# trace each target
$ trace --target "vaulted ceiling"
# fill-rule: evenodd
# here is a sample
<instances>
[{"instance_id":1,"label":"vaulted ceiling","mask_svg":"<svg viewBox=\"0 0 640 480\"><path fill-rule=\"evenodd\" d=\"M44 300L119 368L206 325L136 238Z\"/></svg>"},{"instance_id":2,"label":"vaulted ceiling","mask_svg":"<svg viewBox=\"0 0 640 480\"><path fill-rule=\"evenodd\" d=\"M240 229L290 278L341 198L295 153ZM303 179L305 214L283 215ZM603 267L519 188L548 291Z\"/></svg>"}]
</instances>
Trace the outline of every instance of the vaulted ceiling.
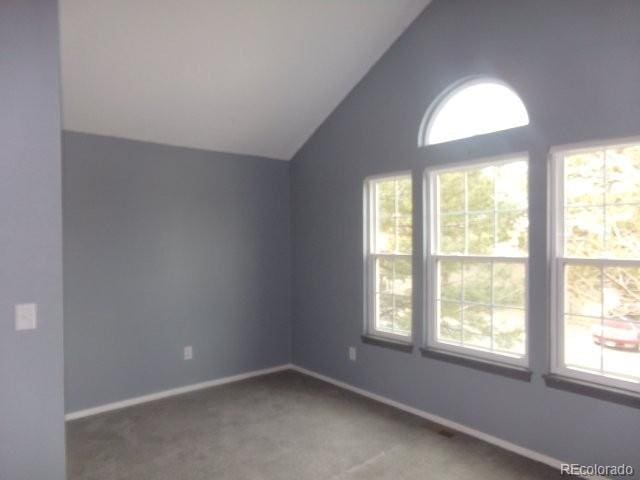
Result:
<instances>
[{"instance_id":1,"label":"vaulted ceiling","mask_svg":"<svg viewBox=\"0 0 640 480\"><path fill-rule=\"evenodd\" d=\"M289 160L395 40L427 5L430 0L60 0L62 51L63 119L64 129L168 144Z\"/></svg>"}]
</instances>

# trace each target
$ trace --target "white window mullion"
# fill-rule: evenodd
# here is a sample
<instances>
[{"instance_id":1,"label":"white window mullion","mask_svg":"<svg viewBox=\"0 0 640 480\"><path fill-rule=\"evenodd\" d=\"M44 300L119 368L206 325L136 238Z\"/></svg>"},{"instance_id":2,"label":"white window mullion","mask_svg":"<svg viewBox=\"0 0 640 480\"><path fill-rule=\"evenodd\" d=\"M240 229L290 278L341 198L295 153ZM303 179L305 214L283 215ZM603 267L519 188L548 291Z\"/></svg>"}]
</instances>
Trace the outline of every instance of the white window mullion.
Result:
<instances>
[{"instance_id":1,"label":"white window mullion","mask_svg":"<svg viewBox=\"0 0 640 480\"><path fill-rule=\"evenodd\" d=\"M465 211L464 218L464 254L468 254L468 231L469 227L468 198L468 175L466 171L464 174L464 207Z\"/></svg>"},{"instance_id":2,"label":"white window mullion","mask_svg":"<svg viewBox=\"0 0 640 480\"><path fill-rule=\"evenodd\" d=\"M495 303L494 292L494 280L495 264L493 261L491 264L491 268L490 295L491 299L490 306L490 313L491 325L490 329L491 349L493 352L494 348L494 308Z\"/></svg>"}]
</instances>

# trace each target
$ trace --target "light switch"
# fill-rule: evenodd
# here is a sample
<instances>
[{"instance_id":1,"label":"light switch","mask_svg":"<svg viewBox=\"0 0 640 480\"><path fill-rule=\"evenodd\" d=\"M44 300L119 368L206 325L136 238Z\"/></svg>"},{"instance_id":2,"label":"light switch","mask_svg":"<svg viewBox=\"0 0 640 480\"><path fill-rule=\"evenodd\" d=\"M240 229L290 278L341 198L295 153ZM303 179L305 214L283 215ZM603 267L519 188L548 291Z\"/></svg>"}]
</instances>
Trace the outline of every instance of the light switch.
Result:
<instances>
[{"instance_id":1,"label":"light switch","mask_svg":"<svg viewBox=\"0 0 640 480\"><path fill-rule=\"evenodd\" d=\"M193 347L191 346L187 346L185 347L184 348L184 360L192 360L193 358Z\"/></svg>"},{"instance_id":2,"label":"light switch","mask_svg":"<svg viewBox=\"0 0 640 480\"><path fill-rule=\"evenodd\" d=\"M30 330L35 330L37 327L37 305L34 303L27 304L19 304L15 305L15 331Z\"/></svg>"},{"instance_id":3,"label":"light switch","mask_svg":"<svg viewBox=\"0 0 640 480\"><path fill-rule=\"evenodd\" d=\"M356 347L352 346L351 345L348 349L348 351L349 359L352 361L356 361L357 356Z\"/></svg>"}]
</instances>

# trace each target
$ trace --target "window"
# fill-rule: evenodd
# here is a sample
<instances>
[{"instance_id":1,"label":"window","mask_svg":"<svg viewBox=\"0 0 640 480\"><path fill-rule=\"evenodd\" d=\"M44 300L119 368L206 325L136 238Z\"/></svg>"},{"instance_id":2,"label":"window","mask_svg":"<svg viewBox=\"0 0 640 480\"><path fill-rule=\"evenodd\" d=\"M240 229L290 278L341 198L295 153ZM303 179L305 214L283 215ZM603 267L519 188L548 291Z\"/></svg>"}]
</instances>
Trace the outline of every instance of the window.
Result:
<instances>
[{"instance_id":1,"label":"window","mask_svg":"<svg viewBox=\"0 0 640 480\"><path fill-rule=\"evenodd\" d=\"M640 254L640 141L633 144L601 146L583 149L558 149L554 155L554 251L554 353L553 368L555 372L608 385L640 391Z\"/></svg>"},{"instance_id":2,"label":"window","mask_svg":"<svg viewBox=\"0 0 640 480\"><path fill-rule=\"evenodd\" d=\"M446 94L427 114L421 130L419 145L431 145L522 126L530 124L526 108L518 95L504 83L496 80L488 79L477 79L463 83Z\"/></svg>"},{"instance_id":3,"label":"window","mask_svg":"<svg viewBox=\"0 0 640 480\"><path fill-rule=\"evenodd\" d=\"M520 365L527 364L527 282L528 260L528 162L525 156L519 155L490 162L455 168L433 169L429 175L431 214L429 245L427 260L427 285L429 289L427 311L427 342L429 346L499 362Z\"/></svg>"},{"instance_id":4,"label":"window","mask_svg":"<svg viewBox=\"0 0 640 480\"><path fill-rule=\"evenodd\" d=\"M366 257L365 261L367 301L367 333L374 335L407 341L411 338L412 324L412 183L410 174L404 174L371 179L366 182Z\"/></svg>"}]
</instances>

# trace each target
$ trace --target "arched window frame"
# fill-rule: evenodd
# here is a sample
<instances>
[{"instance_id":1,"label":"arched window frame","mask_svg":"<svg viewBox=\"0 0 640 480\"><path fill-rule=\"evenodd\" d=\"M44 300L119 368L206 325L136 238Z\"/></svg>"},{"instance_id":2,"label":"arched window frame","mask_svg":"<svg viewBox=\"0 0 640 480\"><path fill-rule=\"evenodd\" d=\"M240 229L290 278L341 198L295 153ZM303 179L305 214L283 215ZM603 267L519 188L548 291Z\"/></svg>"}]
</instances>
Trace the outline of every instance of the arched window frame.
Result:
<instances>
[{"instance_id":1,"label":"arched window frame","mask_svg":"<svg viewBox=\"0 0 640 480\"><path fill-rule=\"evenodd\" d=\"M530 118L524 101L517 91L505 82L492 77L476 76L465 78L453 84L435 99L423 117L419 130L418 147L444 145L439 151L438 161L428 166L424 172L423 249L424 253L423 288L423 354L463 359L480 368L526 380L530 378L529 365L530 358L529 299L529 246L525 252L503 256L495 252L475 252L451 253L440 250L438 234L440 214L438 208L439 174L457 171L471 171L489 167L497 167L517 161L523 161L529 164L528 142L519 140L513 143L479 141L473 150L455 148L457 141L473 142L475 138L501 134L509 130L526 127L529 123ZM452 261L464 264L482 263L491 265L491 288L492 292L495 265L522 264L524 272L522 290L524 294L522 306L518 306L518 310L524 310L522 347L511 353L494 348L493 339L490 347L451 342L439 335L438 303L444 301L439 296L439 262ZM498 84L507 88L519 99L526 113L527 123L489 132L480 132L468 136L435 143L427 142L434 121L450 99L466 88L483 83ZM493 292L484 306L491 309L491 328L493 333L494 317L493 310L502 306L493 300ZM466 205L465 192L465 217L475 214ZM495 215L501 213L495 205L492 211L495 224ZM463 307L468 303L463 297L460 302ZM526 183L530 184L527 166ZM526 217L528 222L528 204L527 200ZM529 240L527 228L527 245Z\"/></svg>"},{"instance_id":2,"label":"arched window frame","mask_svg":"<svg viewBox=\"0 0 640 480\"><path fill-rule=\"evenodd\" d=\"M527 126L530 120L528 110L524 101L517 91L507 83L497 78L488 76L475 76L465 78L453 84L438 96L432 103L427 110L420 125L418 137L418 147L424 147L441 143L450 143L448 142L429 143L428 139L433 126L438 116L452 98L462 91L470 87L480 84L487 83L491 83L503 86L512 92L521 102L527 116L527 124L519 125L505 129L489 132L474 134L470 136L451 140L449 141L456 141L475 137L481 135L488 135L515 128Z\"/></svg>"}]
</instances>

